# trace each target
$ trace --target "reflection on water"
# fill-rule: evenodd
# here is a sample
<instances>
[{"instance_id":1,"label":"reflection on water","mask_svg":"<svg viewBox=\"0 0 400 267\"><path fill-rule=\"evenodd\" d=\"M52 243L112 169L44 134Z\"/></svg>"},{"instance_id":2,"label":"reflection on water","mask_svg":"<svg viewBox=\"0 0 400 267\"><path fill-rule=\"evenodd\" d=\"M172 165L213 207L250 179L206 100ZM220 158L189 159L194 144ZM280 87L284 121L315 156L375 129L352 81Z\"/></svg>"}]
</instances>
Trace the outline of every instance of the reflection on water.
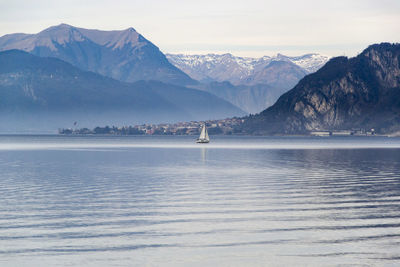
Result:
<instances>
[{"instance_id":1,"label":"reflection on water","mask_svg":"<svg viewBox=\"0 0 400 267\"><path fill-rule=\"evenodd\" d=\"M204 162L206 161L207 157L207 149L206 147L202 147L200 148L201 154L201 161Z\"/></svg>"},{"instance_id":2,"label":"reflection on water","mask_svg":"<svg viewBox=\"0 0 400 267\"><path fill-rule=\"evenodd\" d=\"M0 266L189 266L255 266L266 265L293 266L380 265L397 266L400 259L400 158L399 139L381 138L277 138L222 137L214 138L212 144L193 146L191 137L112 137L2 136L0 140ZM350 146L355 149L342 149Z\"/></svg>"}]
</instances>

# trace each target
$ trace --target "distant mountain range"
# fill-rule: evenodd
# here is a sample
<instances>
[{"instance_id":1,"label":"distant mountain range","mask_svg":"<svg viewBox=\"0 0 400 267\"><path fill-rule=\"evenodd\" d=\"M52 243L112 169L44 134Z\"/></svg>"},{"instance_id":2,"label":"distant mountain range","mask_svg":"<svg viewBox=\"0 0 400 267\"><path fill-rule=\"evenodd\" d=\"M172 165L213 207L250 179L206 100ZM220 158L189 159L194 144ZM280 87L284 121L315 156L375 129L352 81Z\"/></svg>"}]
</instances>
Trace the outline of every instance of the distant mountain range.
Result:
<instances>
[{"instance_id":1,"label":"distant mountain range","mask_svg":"<svg viewBox=\"0 0 400 267\"><path fill-rule=\"evenodd\" d=\"M169 63L164 54L156 46L141 35L132 28L119 31L107 31L93 30L74 27L66 24L50 27L36 34L24 34L22 33L10 34L0 37L0 51L15 49L22 50L41 57L53 57L61 59L72 64L81 69L95 72L121 81L132 82L140 80L157 80L168 83L182 85L195 84L196 82L176 67Z\"/></svg>"},{"instance_id":2,"label":"distant mountain range","mask_svg":"<svg viewBox=\"0 0 400 267\"><path fill-rule=\"evenodd\" d=\"M320 68L329 60L328 56L317 54L308 54L296 57L290 57L280 54L271 57L265 56L260 58L242 57L238 57L228 53L220 55L216 54L198 55L166 54L169 61L194 79L203 82L211 82L215 81L220 82L228 81L234 85L246 85L263 84L270 81L263 77L262 73L266 73L265 68L270 70L274 69L274 62L282 62L293 63L284 66L291 66L296 75L304 77L304 75L317 71Z\"/></svg>"},{"instance_id":3,"label":"distant mountain range","mask_svg":"<svg viewBox=\"0 0 400 267\"><path fill-rule=\"evenodd\" d=\"M290 57L279 54L273 57L265 56L260 58L238 57L229 54L217 55L218 54L198 55L166 54L168 60L177 67L193 78L202 82L201 84L191 85L192 87L210 92L229 101L244 110L250 113L257 113L276 102L279 96L295 86L299 80L309 73L316 71L328 61L329 57L317 54L308 54L297 57Z\"/></svg>"},{"instance_id":4,"label":"distant mountain range","mask_svg":"<svg viewBox=\"0 0 400 267\"><path fill-rule=\"evenodd\" d=\"M280 97L273 106L254 116L247 117L241 129L242 133L251 134L298 134L321 130L338 130L361 129L369 130L373 129L378 133L390 133L400 131L400 44L383 43L370 46L356 57L348 59L347 57L337 57L332 59L323 67L315 73L306 76L291 90Z\"/></svg>"},{"instance_id":5,"label":"distant mountain range","mask_svg":"<svg viewBox=\"0 0 400 267\"><path fill-rule=\"evenodd\" d=\"M92 127L100 125L129 125L147 122L167 122L224 118L234 116L244 116L244 112L232 104L209 93L197 90L155 81L140 81L133 83L126 83L91 72L81 70L61 60L53 58L39 57L20 50L9 50L0 53L0 131L54 131L58 128L71 127L75 120L80 127Z\"/></svg>"}]
</instances>

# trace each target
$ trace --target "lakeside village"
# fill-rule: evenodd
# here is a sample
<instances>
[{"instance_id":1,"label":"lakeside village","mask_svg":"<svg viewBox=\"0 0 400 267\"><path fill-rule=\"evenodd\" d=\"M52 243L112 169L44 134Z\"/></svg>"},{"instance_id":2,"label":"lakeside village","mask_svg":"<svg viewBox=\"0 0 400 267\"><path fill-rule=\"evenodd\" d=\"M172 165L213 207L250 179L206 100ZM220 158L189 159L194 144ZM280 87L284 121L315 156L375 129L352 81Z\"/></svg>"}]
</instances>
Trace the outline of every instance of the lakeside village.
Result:
<instances>
[{"instance_id":1,"label":"lakeside village","mask_svg":"<svg viewBox=\"0 0 400 267\"><path fill-rule=\"evenodd\" d=\"M158 124L146 124L131 126L116 127L116 126L95 127L94 129L83 128L77 129L70 128L64 129L59 129L59 134L70 135L92 135L96 134L111 135L199 135L201 130L202 125L206 125L209 135L226 135L239 134L240 125L244 122L244 119L235 117L221 120L195 121L185 122L181 122L170 124L166 123ZM353 129L351 130L343 130L329 131L325 130L317 131L311 131L308 135L317 136L372 136L377 135L374 129L364 130L366 129Z\"/></svg>"},{"instance_id":2,"label":"lakeside village","mask_svg":"<svg viewBox=\"0 0 400 267\"><path fill-rule=\"evenodd\" d=\"M171 124L164 123L162 124L146 124L131 126L116 127L114 126L97 127L91 130L87 128L75 129L70 128L68 129L59 129L59 134L63 134L68 135L72 134L81 135L93 134L126 135L200 135L201 127L205 124L210 135L230 135L235 133L235 127L244 122L244 119L234 117L221 120L195 121L187 122L182 122Z\"/></svg>"}]
</instances>

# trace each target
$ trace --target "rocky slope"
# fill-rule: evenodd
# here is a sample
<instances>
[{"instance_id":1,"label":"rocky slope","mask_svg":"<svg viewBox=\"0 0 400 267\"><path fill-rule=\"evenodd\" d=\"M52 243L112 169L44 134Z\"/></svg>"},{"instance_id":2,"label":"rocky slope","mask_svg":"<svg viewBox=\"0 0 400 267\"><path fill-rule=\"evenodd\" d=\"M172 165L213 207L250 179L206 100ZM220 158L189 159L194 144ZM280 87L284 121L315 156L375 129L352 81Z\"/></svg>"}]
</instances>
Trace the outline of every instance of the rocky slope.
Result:
<instances>
[{"instance_id":1,"label":"rocky slope","mask_svg":"<svg viewBox=\"0 0 400 267\"><path fill-rule=\"evenodd\" d=\"M388 133L398 131L400 127L400 44L383 43L370 46L359 55L353 58L341 57L333 58L323 67L315 73L304 77L293 89L281 96L274 105L257 115L246 118L246 122L241 129L242 133L267 134L289 134L306 133L310 131L319 130L368 129L374 128L377 133Z\"/></svg>"},{"instance_id":2,"label":"rocky slope","mask_svg":"<svg viewBox=\"0 0 400 267\"><path fill-rule=\"evenodd\" d=\"M233 105L209 93L201 91L155 81L140 81L133 83L125 83L91 72L85 72L61 60L53 58L38 57L19 50L9 50L0 53L0 131L40 131L47 130L54 131L58 128L70 127L74 121L77 121L80 127L92 127L100 125L123 125L147 122L167 122L211 119L242 115L246 114Z\"/></svg>"},{"instance_id":3,"label":"rocky slope","mask_svg":"<svg viewBox=\"0 0 400 267\"><path fill-rule=\"evenodd\" d=\"M195 84L196 82L176 67L169 63L164 54L153 44L137 32L132 28L119 31L108 31L92 30L74 27L66 24L51 27L36 34L11 34L0 37L0 51L12 49L17 49L26 51L38 56L47 57L55 57L70 63L82 69L91 71L123 81L130 82L141 80L156 80L179 85Z\"/></svg>"}]
</instances>

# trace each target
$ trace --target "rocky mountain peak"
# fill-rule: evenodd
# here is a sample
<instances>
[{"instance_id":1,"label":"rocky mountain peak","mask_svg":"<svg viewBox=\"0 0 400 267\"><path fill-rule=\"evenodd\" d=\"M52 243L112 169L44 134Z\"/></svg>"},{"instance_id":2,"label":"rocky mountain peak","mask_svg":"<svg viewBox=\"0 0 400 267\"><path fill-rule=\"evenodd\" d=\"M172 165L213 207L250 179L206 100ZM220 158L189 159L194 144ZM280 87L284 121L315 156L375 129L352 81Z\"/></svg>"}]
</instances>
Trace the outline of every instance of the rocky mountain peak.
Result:
<instances>
[{"instance_id":1,"label":"rocky mountain peak","mask_svg":"<svg viewBox=\"0 0 400 267\"><path fill-rule=\"evenodd\" d=\"M37 46L44 46L49 48L54 51L56 50L55 44L65 45L66 43L75 42L82 42L88 39L76 28L70 25L66 24L59 24L61 25L54 26L39 32L33 42L31 42L32 47L27 51L31 51Z\"/></svg>"},{"instance_id":2,"label":"rocky mountain peak","mask_svg":"<svg viewBox=\"0 0 400 267\"><path fill-rule=\"evenodd\" d=\"M368 47L359 55L353 58L341 57L333 58L318 71L303 78L292 90L281 96L274 105L253 118L249 119L247 127L261 133L302 133L317 130L348 130L359 129L366 130L374 128L377 132L386 133L399 130L400 112L400 44L393 44L383 43Z\"/></svg>"},{"instance_id":3,"label":"rocky mountain peak","mask_svg":"<svg viewBox=\"0 0 400 267\"><path fill-rule=\"evenodd\" d=\"M132 28L128 28L128 29L122 31L118 33L117 33L113 36L112 37L107 45L108 47L112 47L114 49L121 49L127 45L131 46L129 47L134 47L138 45L151 43L148 41Z\"/></svg>"},{"instance_id":4,"label":"rocky mountain peak","mask_svg":"<svg viewBox=\"0 0 400 267\"><path fill-rule=\"evenodd\" d=\"M374 74L378 79L381 86L391 88L400 86L400 52L397 45L392 44L388 43L383 43L379 45L373 45L367 48L360 56L368 60L369 64L374 71Z\"/></svg>"}]
</instances>

